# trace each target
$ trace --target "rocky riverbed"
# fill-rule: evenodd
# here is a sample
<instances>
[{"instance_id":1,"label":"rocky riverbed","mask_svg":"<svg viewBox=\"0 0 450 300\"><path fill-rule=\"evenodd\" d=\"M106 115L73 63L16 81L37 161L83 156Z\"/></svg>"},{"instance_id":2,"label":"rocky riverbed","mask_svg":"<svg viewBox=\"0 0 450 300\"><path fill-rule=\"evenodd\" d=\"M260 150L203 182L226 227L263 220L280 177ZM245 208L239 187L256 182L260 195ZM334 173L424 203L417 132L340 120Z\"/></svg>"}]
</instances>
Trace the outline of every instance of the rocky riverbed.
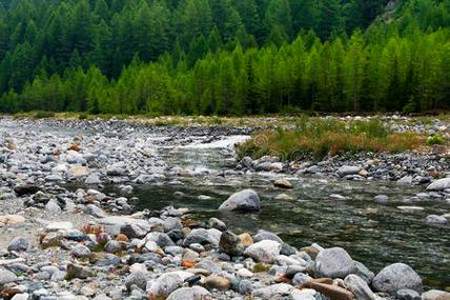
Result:
<instances>
[{"instance_id":1,"label":"rocky riverbed","mask_svg":"<svg viewBox=\"0 0 450 300\"><path fill-rule=\"evenodd\" d=\"M449 160L446 151L392 155L363 154L355 157L332 157L320 162L309 161L285 163L269 156L256 161L247 158L237 161L232 145L248 138L254 127L241 128L233 126L150 126L122 121L73 121L14 119L5 116L0 123L0 298L12 299L336 299L449 299L450 257L448 230L450 198ZM442 121L411 125L389 119L401 130L448 134L448 124Z\"/></svg>"}]
</instances>

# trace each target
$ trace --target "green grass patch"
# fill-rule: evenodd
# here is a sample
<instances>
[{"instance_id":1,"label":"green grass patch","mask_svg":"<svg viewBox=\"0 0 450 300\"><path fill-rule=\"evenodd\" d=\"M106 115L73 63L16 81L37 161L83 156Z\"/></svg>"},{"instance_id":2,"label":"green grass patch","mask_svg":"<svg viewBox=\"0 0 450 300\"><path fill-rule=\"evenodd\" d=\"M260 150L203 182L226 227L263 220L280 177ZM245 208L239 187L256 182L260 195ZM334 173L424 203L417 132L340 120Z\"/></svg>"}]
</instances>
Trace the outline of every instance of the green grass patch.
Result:
<instances>
[{"instance_id":1,"label":"green grass patch","mask_svg":"<svg viewBox=\"0 0 450 300\"><path fill-rule=\"evenodd\" d=\"M320 159L328 155L334 155L347 153L370 152L380 152L397 153L409 150L417 149L424 145L424 137L411 132L401 133L394 133L380 121L376 119L365 121L342 121L334 119L323 119L302 117L296 120L294 128L290 129L280 128L258 132L251 139L244 143L238 145L237 149L239 157L250 156L255 159L267 155L271 155L279 157L283 160L294 160L309 157Z\"/></svg>"}]
</instances>

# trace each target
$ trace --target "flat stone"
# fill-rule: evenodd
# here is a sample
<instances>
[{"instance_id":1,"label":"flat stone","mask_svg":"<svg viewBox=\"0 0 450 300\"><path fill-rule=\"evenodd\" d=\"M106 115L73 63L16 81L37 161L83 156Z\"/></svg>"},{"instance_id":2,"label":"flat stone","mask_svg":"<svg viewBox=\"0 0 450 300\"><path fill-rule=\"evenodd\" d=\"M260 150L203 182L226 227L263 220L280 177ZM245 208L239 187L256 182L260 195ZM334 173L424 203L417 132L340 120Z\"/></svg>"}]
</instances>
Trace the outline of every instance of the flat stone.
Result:
<instances>
[{"instance_id":1,"label":"flat stone","mask_svg":"<svg viewBox=\"0 0 450 300\"><path fill-rule=\"evenodd\" d=\"M428 191L441 191L450 188L450 178L443 178L432 182L427 188Z\"/></svg>"}]
</instances>

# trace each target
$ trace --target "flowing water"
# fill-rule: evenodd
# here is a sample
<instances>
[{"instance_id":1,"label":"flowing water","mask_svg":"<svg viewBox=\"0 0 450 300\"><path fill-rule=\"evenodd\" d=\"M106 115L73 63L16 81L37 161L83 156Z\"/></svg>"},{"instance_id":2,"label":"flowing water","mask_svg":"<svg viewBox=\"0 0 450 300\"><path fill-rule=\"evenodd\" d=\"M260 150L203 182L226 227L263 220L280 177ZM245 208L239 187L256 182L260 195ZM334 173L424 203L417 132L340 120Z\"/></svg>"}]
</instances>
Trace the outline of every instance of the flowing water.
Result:
<instances>
[{"instance_id":1,"label":"flowing water","mask_svg":"<svg viewBox=\"0 0 450 300\"><path fill-rule=\"evenodd\" d=\"M426 286L435 288L450 289L450 242L449 227L430 226L424 223L425 217L430 214L443 214L448 212L449 204L439 200L410 203L409 199L424 188L408 186L391 183L357 182L309 177L290 177L295 189L284 191L273 187L270 181L280 175L265 173L246 175L230 175L224 171L232 165L233 159L232 143L244 137L237 137L208 144L195 143L175 148L165 147L158 148L158 153L168 165L191 169L205 176L177 177L177 180L169 179L164 183L137 186L134 193L140 200L136 204L138 209L157 209L170 205L189 208L194 218L204 221L213 216L224 220L234 232L248 231L253 232L257 229L269 230L277 233L288 243L299 248L315 242L325 247L339 246L345 248L354 259L363 262L375 273L390 263L401 262L409 264L423 277ZM220 213L217 208L231 193L247 187L255 189L261 196L263 205L262 212L255 214ZM381 205L374 202L373 197L379 194L390 195L389 205ZM401 211L397 206L413 205L425 207L424 211L412 212ZM283 192L289 194L294 200L275 200L274 197ZM346 200L332 200L330 194L339 194L346 197Z\"/></svg>"}]
</instances>

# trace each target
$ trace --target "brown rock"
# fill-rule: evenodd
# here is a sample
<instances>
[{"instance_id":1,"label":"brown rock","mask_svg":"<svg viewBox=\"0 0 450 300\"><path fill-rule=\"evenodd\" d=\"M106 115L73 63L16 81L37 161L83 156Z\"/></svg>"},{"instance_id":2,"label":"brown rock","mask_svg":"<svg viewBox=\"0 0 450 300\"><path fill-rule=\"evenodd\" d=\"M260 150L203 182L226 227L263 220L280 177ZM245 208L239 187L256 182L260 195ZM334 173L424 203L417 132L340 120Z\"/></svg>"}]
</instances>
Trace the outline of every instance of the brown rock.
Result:
<instances>
[{"instance_id":1,"label":"brown rock","mask_svg":"<svg viewBox=\"0 0 450 300\"><path fill-rule=\"evenodd\" d=\"M231 284L230 280L224 277L215 275L210 275L212 276L208 276L205 280L205 286L210 289L227 290L230 288Z\"/></svg>"},{"instance_id":2,"label":"brown rock","mask_svg":"<svg viewBox=\"0 0 450 300\"><path fill-rule=\"evenodd\" d=\"M250 234L246 233L243 233L239 235L239 237L241 241L241 243L245 246L243 247L247 247L253 244L254 242Z\"/></svg>"},{"instance_id":3,"label":"brown rock","mask_svg":"<svg viewBox=\"0 0 450 300\"><path fill-rule=\"evenodd\" d=\"M288 189L292 189L293 187L293 185L286 179L278 179L274 181L274 186L276 187Z\"/></svg>"},{"instance_id":4,"label":"brown rock","mask_svg":"<svg viewBox=\"0 0 450 300\"><path fill-rule=\"evenodd\" d=\"M8 225L12 225L21 224L25 222L25 218L23 216L17 215L2 215L4 216L0 216L0 226Z\"/></svg>"},{"instance_id":5,"label":"brown rock","mask_svg":"<svg viewBox=\"0 0 450 300\"><path fill-rule=\"evenodd\" d=\"M331 299L329 300L350 300L354 299L354 295L349 291L343 288L333 285L322 283L320 283L315 281L311 281L304 284L303 287L310 288L316 290Z\"/></svg>"}]
</instances>

